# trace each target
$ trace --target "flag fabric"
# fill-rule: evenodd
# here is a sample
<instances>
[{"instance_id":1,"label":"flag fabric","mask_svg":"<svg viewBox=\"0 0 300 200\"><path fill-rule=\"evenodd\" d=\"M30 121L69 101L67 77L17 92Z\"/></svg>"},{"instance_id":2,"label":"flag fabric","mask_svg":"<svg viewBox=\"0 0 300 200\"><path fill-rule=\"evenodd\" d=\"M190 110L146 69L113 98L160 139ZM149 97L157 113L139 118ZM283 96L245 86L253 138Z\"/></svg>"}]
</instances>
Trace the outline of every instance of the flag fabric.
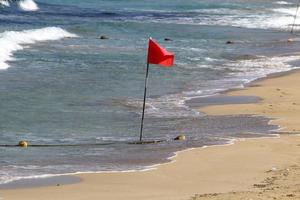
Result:
<instances>
[{"instance_id":1,"label":"flag fabric","mask_svg":"<svg viewBox=\"0 0 300 200\"><path fill-rule=\"evenodd\" d=\"M174 59L174 54L170 52L169 52L157 44L154 40L150 38L149 40L148 49L148 56L147 60L148 64L157 64L166 67L170 67L173 65Z\"/></svg>"}]
</instances>

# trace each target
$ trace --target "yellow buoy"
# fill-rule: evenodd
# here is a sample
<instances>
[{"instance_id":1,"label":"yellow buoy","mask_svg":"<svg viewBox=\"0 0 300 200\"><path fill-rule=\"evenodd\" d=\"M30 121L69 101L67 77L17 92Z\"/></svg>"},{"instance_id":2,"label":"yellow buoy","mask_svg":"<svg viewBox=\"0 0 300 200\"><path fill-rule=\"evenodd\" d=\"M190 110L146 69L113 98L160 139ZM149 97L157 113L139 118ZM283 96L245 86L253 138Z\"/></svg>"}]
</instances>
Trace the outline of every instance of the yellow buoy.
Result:
<instances>
[{"instance_id":1,"label":"yellow buoy","mask_svg":"<svg viewBox=\"0 0 300 200\"><path fill-rule=\"evenodd\" d=\"M180 135L176 137L175 136L174 140L186 140L186 136L184 135Z\"/></svg>"},{"instance_id":2,"label":"yellow buoy","mask_svg":"<svg viewBox=\"0 0 300 200\"><path fill-rule=\"evenodd\" d=\"M21 141L19 141L18 146L23 148L27 148L28 146L28 142L23 140Z\"/></svg>"}]
</instances>

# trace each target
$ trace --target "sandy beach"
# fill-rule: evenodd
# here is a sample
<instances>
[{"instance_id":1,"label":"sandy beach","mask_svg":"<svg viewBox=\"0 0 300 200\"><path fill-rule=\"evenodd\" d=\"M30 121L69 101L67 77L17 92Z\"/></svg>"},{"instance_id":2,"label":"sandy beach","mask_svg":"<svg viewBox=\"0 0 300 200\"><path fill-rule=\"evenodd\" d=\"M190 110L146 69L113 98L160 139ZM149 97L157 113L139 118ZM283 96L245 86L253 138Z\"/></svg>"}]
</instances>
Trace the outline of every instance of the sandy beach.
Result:
<instances>
[{"instance_id":1,"label":"sandy beach","mask_svg":"<svg viewBox=\"0 0 300 200\"><path fill-rule=\"evenodd\" d=\"M77 175L83 181L75 184L63 185L63 184L37 188L0 190L0 198L6 200L22 199L27 200L37 199L41 200L60 199L72 200L99 199L113 200L118 199L132 200L137 199L181 200L196 199L300 199L299 181L300 171L300 138L298 134L300 127L299 123L300 117L300 71L296 71L277 77L272 77L254 82L251 86L241 90L231 91L226 95L244 95L257 96L263 99L259 102L254 104L216 105L200 109L210 115L246 114L261 115L274 118L273 123L283 128L279 131L286 133L274 138L267 138L240 140L236 141L234 145L217 146L187 150L179 153L174 157L172 162L158 166L153 170L141 172L86 174Z\"/></svg>"}]
</instances>

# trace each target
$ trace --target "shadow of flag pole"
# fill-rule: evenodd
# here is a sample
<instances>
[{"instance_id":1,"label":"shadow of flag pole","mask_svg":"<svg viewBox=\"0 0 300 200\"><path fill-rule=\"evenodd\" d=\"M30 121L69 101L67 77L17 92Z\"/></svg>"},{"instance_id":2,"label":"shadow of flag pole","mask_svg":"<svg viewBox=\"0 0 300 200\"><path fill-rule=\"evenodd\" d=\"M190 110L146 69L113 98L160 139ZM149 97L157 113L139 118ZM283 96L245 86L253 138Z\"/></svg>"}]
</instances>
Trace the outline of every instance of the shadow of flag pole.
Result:
<instances>
[{"instance_id":1,"label":"shadow of flag pole","mask_svg":"<svg viewBox=\"0 0 300 200\"><path fill-rule=\"evenodd\" d=\"M145 80L144 91L143 106L141 122L140 133L140 142L142 141L143 135L143 130L144 118L146 102L147 90L147 86L149 70L149 65L152 64L160 65L164 67L170 67L173 65L174 59L174 54L170 52L167 51L158 44L150 37L148 41L148 45L147 64Z\"/></svg>"}]
</instances>

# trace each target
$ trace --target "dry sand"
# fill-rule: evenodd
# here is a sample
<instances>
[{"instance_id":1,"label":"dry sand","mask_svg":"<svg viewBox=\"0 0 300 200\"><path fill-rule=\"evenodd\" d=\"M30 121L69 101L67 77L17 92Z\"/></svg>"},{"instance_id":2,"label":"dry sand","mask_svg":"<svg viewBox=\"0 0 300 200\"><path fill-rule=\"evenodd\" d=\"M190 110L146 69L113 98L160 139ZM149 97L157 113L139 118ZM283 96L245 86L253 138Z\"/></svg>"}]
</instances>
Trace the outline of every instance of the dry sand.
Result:
<instances>
[{"instance_id":1,"label":"dry sand","mask_svg":"<svg viewBox=\"0 0 300 200\"><path fill-rule=\"evenodd\" d=\"M133 200L137 199L150 200L163 200L216 199L300 199L300 135L284 134L279 138L249 139L245 141L237 141L234 145L220 146L183 151L179 153L174 162L158 166L155 170L143 172L120 173L84 174L78 176L83 180L79 184L52 186L28 189L0 190L0 199L15 200L43 200L62 199L69 200L102 199L109 200L116 199ZM264 98L261 102L254 104L211 106L201 109L211 115L236 114L251 114L262 115L277 118L273 123L284 127L283 131L296 132L300 131L300 89L300 72L298 71L284 76L258 81L253 85L244 90L230 92L229 95L254 95Z\"/></svg>"}]
</instances>

